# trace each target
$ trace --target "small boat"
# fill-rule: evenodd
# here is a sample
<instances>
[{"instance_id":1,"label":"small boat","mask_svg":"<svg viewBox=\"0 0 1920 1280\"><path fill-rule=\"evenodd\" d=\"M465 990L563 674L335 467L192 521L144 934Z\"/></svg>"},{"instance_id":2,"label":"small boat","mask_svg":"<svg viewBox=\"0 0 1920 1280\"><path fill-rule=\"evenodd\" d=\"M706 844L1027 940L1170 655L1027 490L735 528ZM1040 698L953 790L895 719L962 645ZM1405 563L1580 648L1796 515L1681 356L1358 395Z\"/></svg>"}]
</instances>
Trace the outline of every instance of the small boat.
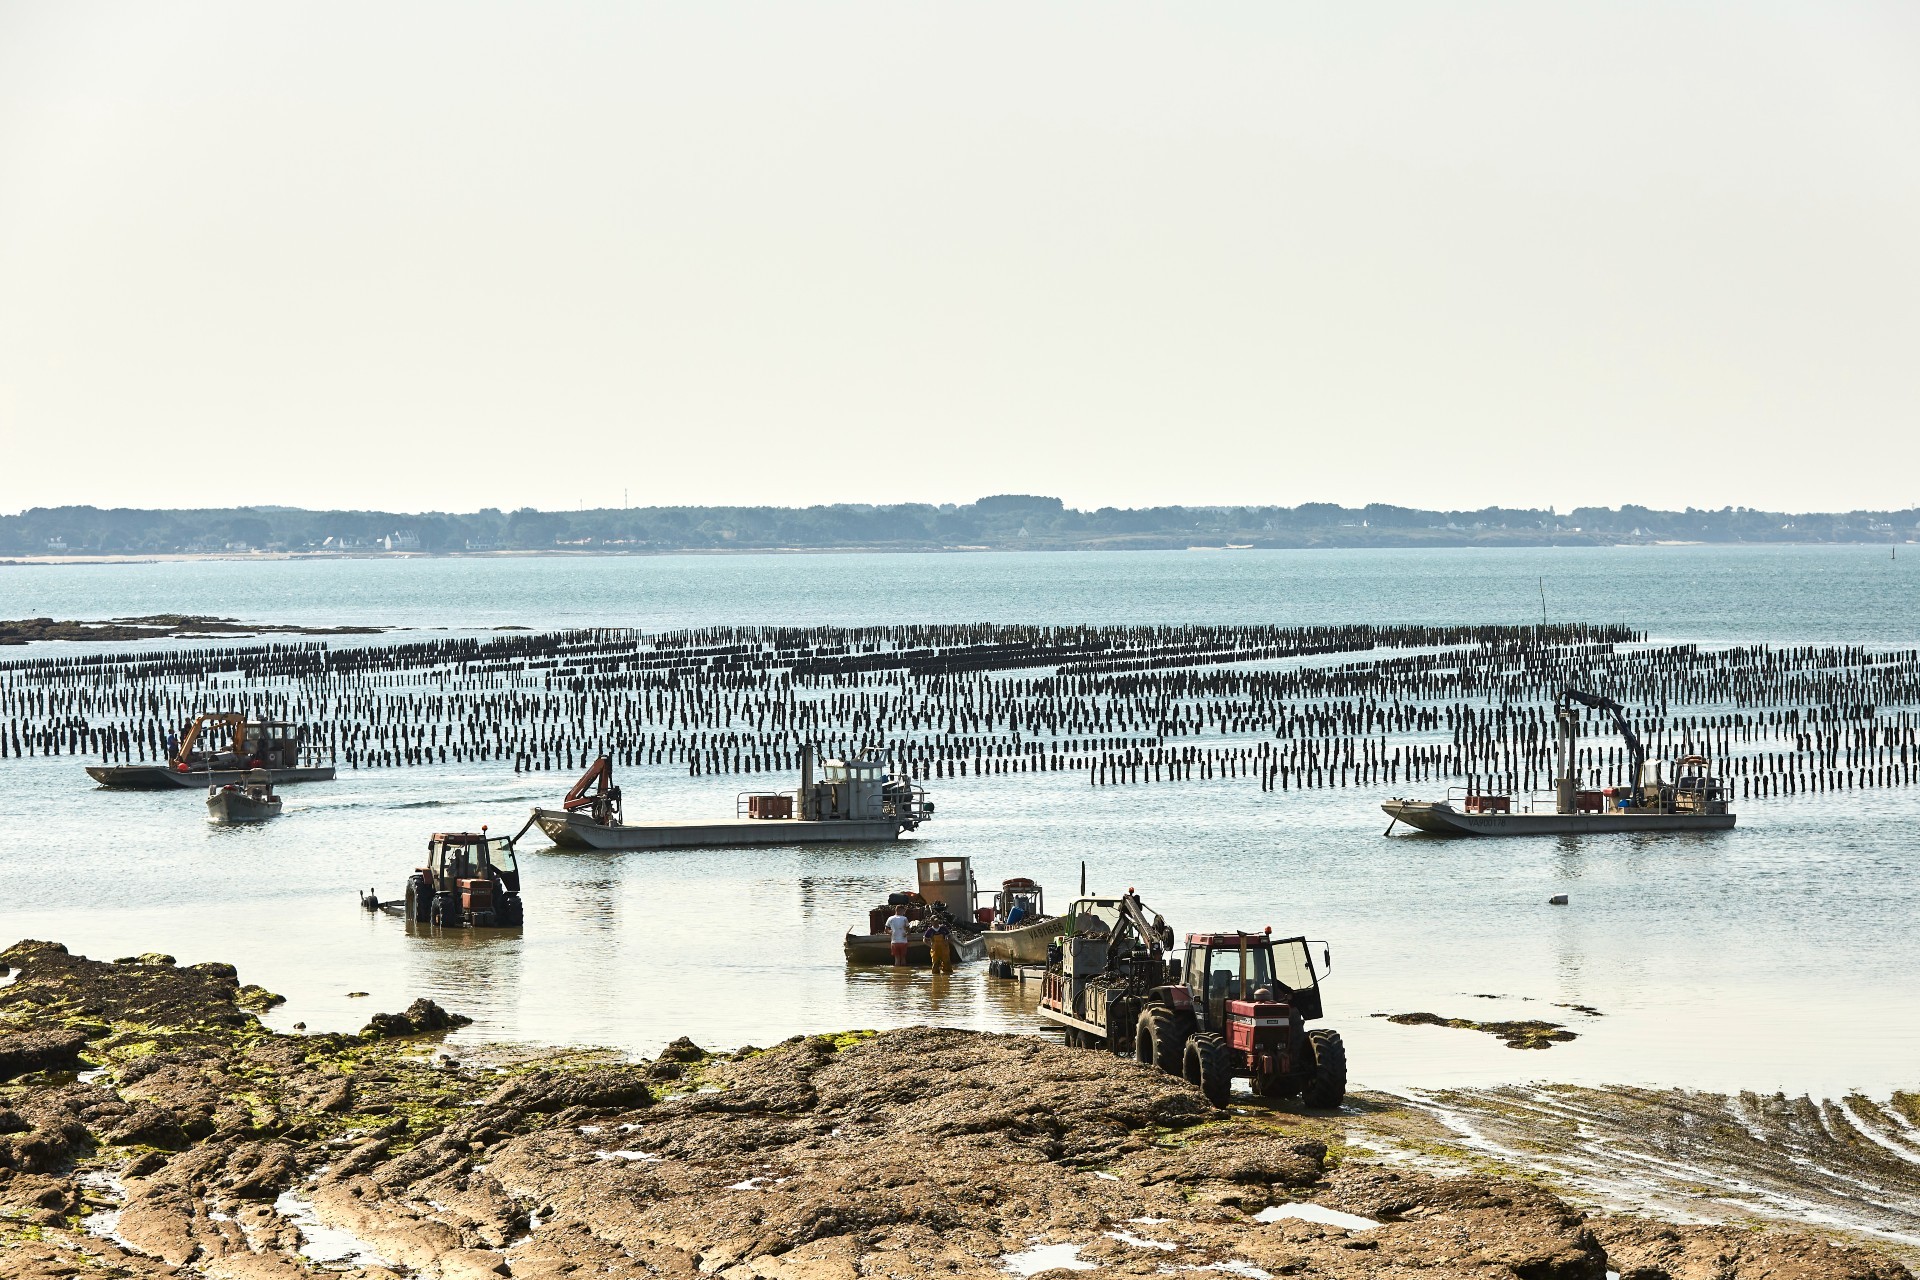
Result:
<instances>
[{"instance_id":1,"label":"small boat","mask_svg":"<svg viewBox=\"0 0 1920 1280\"><path fill-rule=\"evenodd\" d=\"M976 891L969 858L948 856L916 858L917 892L896 892L869 912L866 933L848 932L842 944L847 963L862 965L892 965L891 938L886 922L897 910L906 915L910 923L906 963L917 968L931 965L931 954L925 931L930 921L943 916L951 926L950 945L955 963L984 958L983 922L974 915L972 905Z\"/></svg>"},{"instance_id":2,"label":"small boat","mask_svg":"<svg viewBox=\"0 0 1920 1280\"><path fill-rule=\"evenodd\" d=\"M1045 914L1043 891L1038 883L1026 877L1006 879L995 898L990 926L982 936L986 957L991 960L1013 965L1046 963L1049 943L1063 932L1066 920Z\"/></svg>"},{"instance_id":3,"label":"small boat","mask_svg":"<svg viewBox=\"0 0 1920 1280\"><path fill-rule=\"evenodd\" d=\"M111 789L160 790L247 782L253 773L264 771L274 784L334 780L335 768L302 758L308 754L298 725L271 720L249 721L242 712L209 712L195 717L166 761L85 767L87 774L102 786Z\"/></svg>"},{"instance_id":4,"label":"small boat","mask_svg":"<svg viewBox=\"0 0 1920 1280\"><path fill-rule=\"evenodd\" d=\"M797 790L777 793L743 793L736 797L736 814L729 819L628 821L624 816L620 788L614 785L611 758L599 756L567 794L558 808L535 807L526 826L538 826L557 846L568 849L614 851L718 847L724 848L830 842L851 843L894 841L932 818L934 805L926 800L924 790L903 775L895 776L880 757L822 761L822 780L814 781L812 748L801 750L801 785Z\"/></svg>"},{"instance_id":5,"label":"small boat","mask_svg":"<svg viewBox=\"0 0 1920 1280\"><path fill-rule=\"evenodd\" d=\"M243 782L216 783L209 786L206 802L211 822L222 825L229 825L259 822L278 816L282 810L282 800L274 791L271 776L266 770L249 771Z\"/></svg>"}]
</instances>

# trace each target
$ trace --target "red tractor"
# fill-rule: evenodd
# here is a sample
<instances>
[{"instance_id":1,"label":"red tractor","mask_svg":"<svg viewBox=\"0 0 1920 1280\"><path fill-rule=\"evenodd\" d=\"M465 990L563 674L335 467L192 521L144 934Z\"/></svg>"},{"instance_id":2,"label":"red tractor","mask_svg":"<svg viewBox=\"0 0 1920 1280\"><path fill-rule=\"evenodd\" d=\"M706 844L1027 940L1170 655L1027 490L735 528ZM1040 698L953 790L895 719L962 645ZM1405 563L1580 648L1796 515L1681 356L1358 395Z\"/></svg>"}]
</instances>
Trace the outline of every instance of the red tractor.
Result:
<instances>
[{"instance_id":1,"label":"red tractor","mask_svg":"<svg viewBox=\"0 0 1920 1280\"><path fill-rule=\"evenodd\" d=\"M1036 1014L1061 1029L1067 1045L1103 1049L1187 1078L1216 1106L1226 1106L1233 1077L1248 1077L1257 1096L1279 1100L1299 1096L1311 1108L1336 1109L1345 1095L1346 1055L1338 1032L1303 1025L1323 1016L1319 982L1306 939L1233 932L1188 935L1183 959L1173 957L1174 932L1130 890L1118 899L1081 899L1072 905L1049 949L1047 969ZM1330 952L1322 942L1322 971L1330 967Z\"/></svg>"},{"instance_id":2,"label":"red tractor","mask_svg":"<svg viewBox=\"0 0 1920 1280\"><path fill-rule=\"evenodd\" d=\"M485 828L479 833L435 833L429 841L427 865L418 868L406 883L404 915L417 923L446 927L519 928L524 920L516 858L512 839L487 836Z\"/></svg>"},{"instance_id":3,"label":"red tractor","mask_svg":"<svg viewBox=\"0 0 1920 1280\"><path fill-rule=\"evenodd\" d=\"M1226 1106L1233 1077L1248 1077L1255 1095L1276 1100L1300 1096L1308 1108L1336 1109L1344 1098L1347 1070L1344 1046L1338 1032L1324 1028L1306 1029L1305 1023L1323 1017L1318 978L1306 938L1273 939L1269 933L1231 932L1188 935L1183 964L1171 974L1177 980L1151 990L1135 1024L1135 1059L1189 1080L1216 1106ZM1323 943L1322 968L1330 968L1330 953Z\"/></svg>"}]
</instances>

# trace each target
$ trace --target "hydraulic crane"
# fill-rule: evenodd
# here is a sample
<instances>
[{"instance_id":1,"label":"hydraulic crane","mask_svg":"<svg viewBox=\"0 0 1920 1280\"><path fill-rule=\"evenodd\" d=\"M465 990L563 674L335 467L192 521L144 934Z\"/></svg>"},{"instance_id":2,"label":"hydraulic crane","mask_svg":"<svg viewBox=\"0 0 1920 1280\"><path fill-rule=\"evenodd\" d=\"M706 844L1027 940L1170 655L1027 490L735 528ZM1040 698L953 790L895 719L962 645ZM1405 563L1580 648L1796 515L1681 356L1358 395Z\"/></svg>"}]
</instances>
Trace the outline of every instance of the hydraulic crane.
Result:
<instances>
[{"instance_id":1,"label":"hydraulic crane","mask_svg":"<svg viewBox=\"0 0 1920 1280\"><path fill-rule=\"evenodd\" d=\"M1575 749L1578 733L1579 714L1572 704L1610 712L1629 753L1629 782L1634 795L1638 797L1645 754L1644 746L1628 721L1623 704L1602 695L1566 688L1560 694L1556 715L1559 732L1559 771L1556 781L1556 811L1562 814L1573 813L1576 807L1576 794L1579 790Z\"/></svg>"}]
</instances>

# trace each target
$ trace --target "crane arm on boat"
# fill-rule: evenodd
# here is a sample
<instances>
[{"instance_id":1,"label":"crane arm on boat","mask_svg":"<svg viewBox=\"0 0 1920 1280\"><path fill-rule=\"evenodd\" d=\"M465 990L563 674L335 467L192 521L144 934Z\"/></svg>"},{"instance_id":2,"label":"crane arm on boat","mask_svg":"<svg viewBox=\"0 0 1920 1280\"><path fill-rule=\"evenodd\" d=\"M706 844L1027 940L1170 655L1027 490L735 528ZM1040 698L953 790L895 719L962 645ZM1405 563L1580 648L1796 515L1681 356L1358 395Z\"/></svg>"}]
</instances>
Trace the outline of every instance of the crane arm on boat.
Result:
<instances>
[{"instance_id":1,"label":"crane arm on boat","mask_svg":"<svg viewBox=\"0 0 1920 1280\"><path fill-rule=\"evenodd\" d=\"M1610 712L1628 750L1630 762L1629 778L1638 786L1645 757L1644 747L1625 715L1625 709L1619 702L1604 696L1567 688L1562 691L1561 698L1563 709L1570 702L1576 702L1588 708Z\"/></svg>"},{"instance_id":2,"label":"crane arm on boat","mask_svg":"<svg viewBox=\"0 0 1920 1280\"><path fill-rule=\"evenodd\" d=\"M595 820L604 824L621 820L621 791L613 782L613 768L610 756L602 755L596 758L568 792L562 802L565 812L589 811Z\"/></svg>"}]
</instances>

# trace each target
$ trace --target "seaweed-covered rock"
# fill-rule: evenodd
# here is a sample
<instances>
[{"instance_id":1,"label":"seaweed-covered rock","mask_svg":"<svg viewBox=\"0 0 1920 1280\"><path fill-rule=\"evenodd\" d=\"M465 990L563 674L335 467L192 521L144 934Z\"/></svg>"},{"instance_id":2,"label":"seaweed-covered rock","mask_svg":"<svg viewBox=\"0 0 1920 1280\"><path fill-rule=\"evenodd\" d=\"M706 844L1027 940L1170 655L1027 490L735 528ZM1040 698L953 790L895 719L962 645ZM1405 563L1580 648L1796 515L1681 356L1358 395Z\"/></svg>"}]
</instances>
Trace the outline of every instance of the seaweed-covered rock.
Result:
<instances>
[{"instance_id":1,"label":"seaweed-covered rock","mask_svg":"<svg viewBox=\"0 0 1920 1280\"><path fill-rule=\"evenodd\" d=\"M391 1038L440 1032L471 1024L472 1018L447 1011L430 999L421 998L415 1000L404 1013L376 1013L359 1033L362 1037L377 1038Z\"/></svg>"},{"instance_id":2,"label":"seaweed-covered rock","mask_svg":"<svg viewBox=\"0 0 1920 1280\"><path fill-rule=\"evenodd\" d=\"M661 1062L688 1063L703 1061L710 1055L685 1035L677 1038L660 1051L656 1059Z\"/></svg>"},{"instance_id":3,"label":"seaweed-covered rock","mask_svg":"<svg viewBox=\"0 0 1920 1280\"><path fill-rule=\"evenodd\" d=\"M87 1043L87 1037L83 1030L50 1028L0 1034L0 1080L35 1071L54 1069L76 1069L80 1065L79 1056Z\"/></svg>"},{"instance_id":4,"label":"seaweed-covered rock","mask_svg":"<svg viewBox=\"0 0 1920 1280\"><path fill-rule=\"evenodd\" d=\"M643 1068L594 1069L567 1073L529 1073L509 1079L485 1099L484 1108L498 1112L549 1114L576 1108L603 1110L645 1107L653 1100Z\"/></svg>"},{"instance_id":5,"label":"seaweed-covered rock","mask_svg":"<svg viewBox=\"0 0 1920 1280\"><path fill-rule=\"evenodd\" d=\"M145 1029L218 1038L222 1032L259 1029L256 1018L235 1003L239 985L230 965L177 967L166 956L133 957L130 964L110 964L72 955L58 943L25 940L0 953L0 960L23 969L20 978L0 990L0 1017L10 1021L43 1020L40 1026L84 1024L92 1039L105 1034L110 1024L135 1024Z\"/></svg>"}]
</instances>

